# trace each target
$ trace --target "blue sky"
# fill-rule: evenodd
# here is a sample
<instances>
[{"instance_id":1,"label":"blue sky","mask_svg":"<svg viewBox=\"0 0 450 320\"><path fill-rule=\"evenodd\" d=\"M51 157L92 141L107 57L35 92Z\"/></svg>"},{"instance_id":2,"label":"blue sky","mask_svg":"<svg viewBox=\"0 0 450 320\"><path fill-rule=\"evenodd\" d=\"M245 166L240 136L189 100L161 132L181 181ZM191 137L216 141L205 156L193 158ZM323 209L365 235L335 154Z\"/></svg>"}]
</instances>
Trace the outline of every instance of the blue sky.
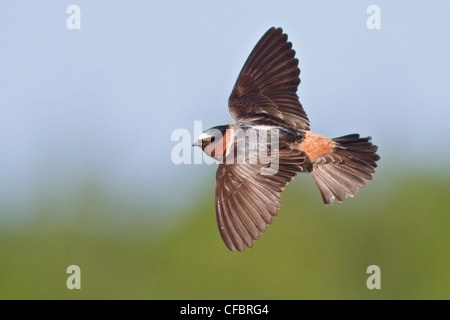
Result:
<instances>
[{"instance_id":1,"label":"blue sky","mask_svg":"<svg viewBox=\"0 0 450 320\"><path fill-rule=\"evenodd\" d=\"M313 131L332 137L355 132L371 136L380 149L383 165L411 158L408 165L419 170L436 166L445 167L450 155L448 147L450 107L449 19L450 5L448 1L280 1L60 1L10 1L3 4L0 16L0 200L4 208L17 206L39 195L52 194L93 177L103 181L111 193L130 198L149 197L161 202L169 201L173 192L190 193L201 192L203 183L196 187L195 181L214 178L212 166L175 166L170 158L172 148L171 133L179 127L193 131L194 121L201 120L205 128L231 122L227 107L227 100L240 69L252 48L270 26L282 27L289 36L300 62L301 82L298 93L311 122ZM66 28L67 6L77 4L81 10L81 30L70 30ZM368 30L366 8L374 3L381 9L381 30Z\"/></svg>"}]
</instances>

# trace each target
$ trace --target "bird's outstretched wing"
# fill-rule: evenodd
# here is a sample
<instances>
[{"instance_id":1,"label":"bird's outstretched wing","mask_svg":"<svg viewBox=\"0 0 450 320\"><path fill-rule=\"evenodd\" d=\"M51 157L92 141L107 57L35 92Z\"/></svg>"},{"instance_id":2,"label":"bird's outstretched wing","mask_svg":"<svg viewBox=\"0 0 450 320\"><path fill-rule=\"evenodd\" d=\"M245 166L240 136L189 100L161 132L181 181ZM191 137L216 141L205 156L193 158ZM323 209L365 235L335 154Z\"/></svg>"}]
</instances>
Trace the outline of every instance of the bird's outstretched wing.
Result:
<instances>
[{"instance_id":1,"label":"bird's outstretched wing","mask_svg":"<svg viewBox=\"0 0 450 320\"><path fill-rule=\"evenodd\" d=\"M265 232L267 225L271 224L272 220L277 214L280 207L280 195L286 186L297 174L305 169L306 154L296 149L287 148L279 151L279 158L278 171L272 175L264 175L262 171L267 165L244 163L246 164L228 164L224 163L219 165L216 176L216 213L219 230L225 244L232 251L242 251L247 247L252 247L253 241L257 240L260 234Z\"/></svg>"},{"instance_id":2,"label":"bird's outstretched wing","mask_svg":"<svg viewBox=\"0 0 450 320\"><path fill-rule=\"evenodd\" d=\"M244 65L229 98L229 112L236 123L252 121L261 121L284 125L288 125L298 129L309 130L309 121L296 93L300 82L299 75L298 61L295 57L295 52L292 48L292 43L287 41L287 36L281 28L272 28L267 31L256 45Z\"/></svg>"}]
</instances>

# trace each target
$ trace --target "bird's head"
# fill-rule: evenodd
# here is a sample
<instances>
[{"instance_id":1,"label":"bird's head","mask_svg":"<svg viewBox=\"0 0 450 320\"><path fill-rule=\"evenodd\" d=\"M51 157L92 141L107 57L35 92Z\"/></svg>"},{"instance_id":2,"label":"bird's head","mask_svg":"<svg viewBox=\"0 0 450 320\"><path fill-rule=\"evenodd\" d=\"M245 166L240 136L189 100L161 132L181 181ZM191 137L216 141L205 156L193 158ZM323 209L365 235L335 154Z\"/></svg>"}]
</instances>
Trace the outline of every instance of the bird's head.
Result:
<instances>
[{"instance_id":1,"label":"bird's head","mask_svg":"<svg viewBox=\"0 0 450 320\"><path fill-rule=\"evenodd\" d=\"M229 125L221 125L223 126L218 126L210 128L205 131L199 136L198 141L193 144L193 146L201 147L204 152L210 156L217 159L221 158L226 148L226 137L227 129L229 129Z\"/></svg>"}]
</instances>

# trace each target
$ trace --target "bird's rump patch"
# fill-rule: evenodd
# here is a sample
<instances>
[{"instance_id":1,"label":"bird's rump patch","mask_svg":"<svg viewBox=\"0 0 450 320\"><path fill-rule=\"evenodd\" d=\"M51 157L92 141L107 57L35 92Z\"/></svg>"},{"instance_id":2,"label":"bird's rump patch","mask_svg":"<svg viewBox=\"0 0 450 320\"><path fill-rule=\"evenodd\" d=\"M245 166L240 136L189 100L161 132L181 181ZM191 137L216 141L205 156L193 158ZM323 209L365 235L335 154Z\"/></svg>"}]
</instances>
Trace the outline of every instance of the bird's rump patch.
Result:
<instances>
[{"instance_id":1,"label":"bird's rump patch","mask_svg":"<svg viewBox=\"0 0 450 320\"><path fill-rule=\"evenodd\" d=\"M300 150L306 153L311 162L313 162L325 155L333 153L335 150L336 144L333 140L321 135L314 133L310 131L306 131L304 139L300 145Z\"/></svg>"}]
</instances>

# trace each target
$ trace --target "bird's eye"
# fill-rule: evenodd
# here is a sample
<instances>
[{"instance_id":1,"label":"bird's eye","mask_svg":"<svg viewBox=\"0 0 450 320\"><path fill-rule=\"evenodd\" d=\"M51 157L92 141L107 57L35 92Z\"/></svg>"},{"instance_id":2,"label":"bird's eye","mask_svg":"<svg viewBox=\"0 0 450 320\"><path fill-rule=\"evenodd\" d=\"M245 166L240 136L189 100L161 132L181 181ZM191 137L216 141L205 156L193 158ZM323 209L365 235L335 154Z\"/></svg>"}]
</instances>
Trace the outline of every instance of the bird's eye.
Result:
<instances>
[{"instance_id":1,"label":"bird's eye","mask_svg":"<svg viewBox=\"0 0 450 320\"><path fill-rule=\"evenodd\" d=\"M215 136L211 137L211 142L214 142L215 141L215 137L213 137Z\"/></svg>"}]
</instances>

